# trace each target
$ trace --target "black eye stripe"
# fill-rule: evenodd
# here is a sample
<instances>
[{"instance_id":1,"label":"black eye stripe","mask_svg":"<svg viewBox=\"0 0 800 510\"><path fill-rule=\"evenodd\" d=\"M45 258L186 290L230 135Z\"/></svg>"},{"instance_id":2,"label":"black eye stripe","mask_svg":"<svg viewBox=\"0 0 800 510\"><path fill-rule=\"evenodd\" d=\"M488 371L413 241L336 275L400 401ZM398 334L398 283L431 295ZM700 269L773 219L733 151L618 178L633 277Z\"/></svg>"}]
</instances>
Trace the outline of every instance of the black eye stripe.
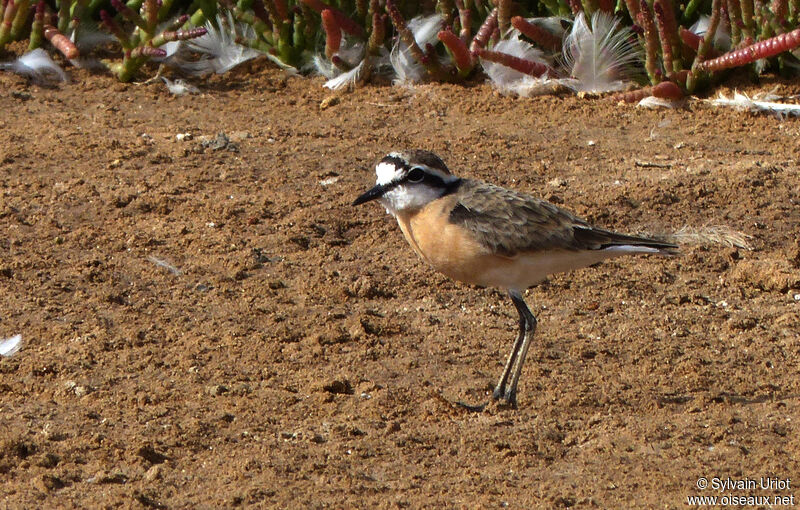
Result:
<instances>
[{"instance_id":1,"label":"black eye stripe","mask_svg":"<svg viewBox=\"0 0 800 510\"><path fill-rule=\"evenodd\" d=\"M410 169L405 178L410 182L415 183L421 182L425 179L427 174L421 167L415 167Z\"/></svg>"}]
</instances>

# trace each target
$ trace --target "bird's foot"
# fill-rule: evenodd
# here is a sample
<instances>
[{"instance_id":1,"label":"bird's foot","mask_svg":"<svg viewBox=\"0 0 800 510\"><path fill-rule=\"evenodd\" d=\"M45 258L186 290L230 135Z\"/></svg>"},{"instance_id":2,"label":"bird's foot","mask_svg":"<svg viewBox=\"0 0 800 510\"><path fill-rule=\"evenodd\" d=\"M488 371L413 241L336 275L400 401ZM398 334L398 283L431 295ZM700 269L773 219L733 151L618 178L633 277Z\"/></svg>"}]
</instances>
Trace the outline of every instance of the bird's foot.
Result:
<instances>
[{"instance_id":1,"label":"bird's foot","mask_svg":"<svg viewBox=\"0 0 800 510\"><path fill-rule=\"evenodd\" d=\"M517 393L509 391L499 391L495 389L490 400L482 404L470 404L460 401L455 402L457 405L471 412L482 412L491 407L495 407L499 409L517 409L516 394Z\"/></svg>"},{"instance_id":2,"label":"bird's foot","mask_svg":"<svg viewBox=\"0 0 800 510\"><path fill-rule=\"evenodd\" d=\"M516 394L516 390L511 388L507 389L498 386L494 391L492 395L492 399L498 402L498 405L515 409L517 408L517 403Z\"/></svg>"}]
</instances>

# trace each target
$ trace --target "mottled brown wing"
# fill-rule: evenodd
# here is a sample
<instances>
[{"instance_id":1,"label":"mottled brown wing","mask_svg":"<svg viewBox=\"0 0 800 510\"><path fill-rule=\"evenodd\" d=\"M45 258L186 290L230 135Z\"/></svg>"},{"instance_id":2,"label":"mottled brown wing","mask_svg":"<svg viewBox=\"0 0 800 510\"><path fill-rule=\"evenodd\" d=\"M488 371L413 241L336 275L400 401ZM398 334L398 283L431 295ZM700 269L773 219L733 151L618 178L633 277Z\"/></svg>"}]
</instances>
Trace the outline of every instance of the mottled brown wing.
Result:
<instances>
[{"instance_id":1,"label":"mottled brown wing","mask_svg":"<svg viewBox=\"0 0 800 510\"><path fill-rule=\"evenodd\" d=\"M479 241L493 251L505 256L513 256L521 252L558 249L567 250L586 250L601 249L617 245L635 245L666 249L676 248L675 245L654 240L619 234L609 231L595 228L571 213L543 200L483 182L464 180L458 190L459 199L450 213L450 222L461 225L473 233Z\"/></svg>"}]
</instances>

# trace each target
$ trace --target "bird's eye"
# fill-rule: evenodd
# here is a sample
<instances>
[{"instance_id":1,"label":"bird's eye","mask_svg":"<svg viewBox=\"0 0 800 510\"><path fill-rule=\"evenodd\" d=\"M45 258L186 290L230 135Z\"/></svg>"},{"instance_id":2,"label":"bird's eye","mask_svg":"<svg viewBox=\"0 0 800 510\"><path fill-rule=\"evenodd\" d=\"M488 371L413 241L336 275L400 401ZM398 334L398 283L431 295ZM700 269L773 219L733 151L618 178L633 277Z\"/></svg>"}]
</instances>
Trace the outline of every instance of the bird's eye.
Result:
<instances>
[{"instance_id":1,"label":"bird's eye","mask_svg":"<svg viewBox=\"0 0 800 510\"><path fill-rule=\"evenodd\" d=\"M409 172L407 176L407 180L412 183L418 183L423 180L425 176L425 172L419 167L413 167Z\"/></svg>"}]
</instances>

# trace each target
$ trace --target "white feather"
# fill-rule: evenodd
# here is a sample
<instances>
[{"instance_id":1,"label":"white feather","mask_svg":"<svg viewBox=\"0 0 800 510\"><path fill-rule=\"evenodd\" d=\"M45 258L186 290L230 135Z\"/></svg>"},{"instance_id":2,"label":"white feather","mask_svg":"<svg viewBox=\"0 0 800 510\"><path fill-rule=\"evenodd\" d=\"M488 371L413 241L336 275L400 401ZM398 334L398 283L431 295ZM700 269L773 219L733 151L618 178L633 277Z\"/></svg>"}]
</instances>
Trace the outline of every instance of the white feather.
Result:
<instances>
[{"instance_id":1,"label":"white feather","mask_svg":"<svg viewBox=\"0 0 800 510\"><path fill-rule=\"evenodd\" d=\"M737 110L748 111L755 113L770 113L778 117L783 117L789 115L796 116L800 116L800 104L790 104L773 102L773 100L779 98L773 94L758 94L752 98L735 90L733 98L729 98L720 93L718 97L714 99L708 100L713 106L724 106L736 108Z\"/></svg>"},{"instance_id":2,"label":"white feather","mask_svg":"<svg viewBox=\"0 0 800 510\"><path fill-rule=\"evenodd\" d=\"M355 67L364 58L365 48L363 43L346 40L335 55L339 58L351 66ZM313 56L311 70L315 71L319 74L330 80L344 73L343 71L322 55L317 54Z\"/></svg>"},{"instance_id":3,"label":"white feather","mask_svg":"<svg viewBox=\"0 0 800 510\"><path fill-rule=\"evenodd\" d=\"M336 53L336 56L343 60L353 68L364 58L364 43L346 40ZM329 79L329 80L334 78L348 71L343 71L322 55L316 53L311 61L311 65L304 71L313 71Z\"/></svg>"},{"instance_id":4,"label":"white feather","mask_svg":"<svg viewBox=\"0 0 800 510\"><path fill-rule=\"evenodd\" d=\"M47 84L60 81L64 82L67 81L67 75L50 57L43 49L37 48L25 54L12 62L0 63L0 70L9 70L17 74L25 76L29 78L33 81L40 84Z\"/></svg>"},{"instance_id":5,"label":"white feather","mask_svg":"<svg viewBox=\"0 0 800 510\"><path fill-rule=\"evenodd\" d=\"M0 356L8 357L13 355L17 353L20 349L22 345L22 337L20 333L10 338L1 340L0 341Z\"/></svg>"},{"instance_id":6,"label":"white feather","mask_svg":"<svg viewBox=\"0 0 800 510\"><path fill-rule=\"evenodd\" d=\"M324 87L334 90L348 89L356 86L361 79L367 67L365 64L367 60L362 60L358 65L351 70L328 80L324 85Z\"/></svg>"},{"instance_id":7,"label":"white feather","mask_svg":"<svg viewBox=\"0 0 800 510\"><path fill-rule=\"evenodd\" d=\"M591 28L583 12L578 14L569 33L565 39L563 47L563 58L571 79L563 83L575 91L591 92L595 93L622 90L636 75L635 67L640 61L641 50L632 37L632 33L628 28L620 26L620 21L611 15L601 11L597 11L591 15Z\"/></svg>"},{"instance_id":8,"label":"white feather","mask_svg":"<svg viewBox=\"0 0 800 510\"><path fill-rule=\"evenodd\" d=\"M729 32L726 28L725 24L719 23L712 42L714 47L724 52L731 50L731 37ZM706 15L701 15L698 19L689 29L692 32L699 36L705 36L710 23L710 17Z\"/></svg>"},{"instance_id":9,"label":"white feather","mask_svg":"<svg viewBox=\"0 0 800 510\"><path fill-rule=\"evenodd\" d=\"M260 55L259 51L236 43L237 34L249 38L255 37L255 32L251 26L235 21L229 10L225 15L218 14L217 18L218 30L208 21L205 26L207 33L200 37L185 41L172 56L164 61L165 64L175 67L188 74L199 75L210 73L222 74L227 72L239 65ZM192 52L201 53L201 59L194 61L190 60L188 54Z\"/></svg>"},{"instance_id":10,"label":"white feather","mask_svg":"<svg viewBox=\"0 0 800 510\"><path fill-rule=\"evenodd\" d=\"M116 38L111 34L100 30L97 24L85 20L89 20L88 16L80 19L83 20L74 28L70 34L70 39L76 46L82 54L87 54L92 50L98 46L115 42Z\"/></svg>"},{"instance_id":11,"label":"white feather","mask_svg":"<svg viewBox=\"0 0 800 510\"><path fill-rule=\"evenodd\" d=\"M481 59L481 65L495 87L503 94L513 94L526 97L552 92L552 86L555 81L546 77L537 78L513 69L499 63ZM530 44L518 38L518 32L512 33L511 38L499 41L491 50L504 53L522 59L549 65L542 51Z\"/></svg>"},{"instance_id":12,"label":"white feather","mask_svg":"<svg viewBox=\"0 0 800 510\"><path fill-rule=\"evenodd\" d=\"M538 26L548 31L558 38L562 38L565 32L565 28L564 26L565 22L572 22L569 18L558 16L551 16L549 17L534 17L525 19L527 22ZM514 29L518 34L519 32Z\"/></svg>"},{"instance_id":13,"label":"white feather","mask_svg":"<svg viewBox=\"0 0 800 510\"><path fill-rule=\"evenodd\" d=\"M681 99L676 101L660 98L653 96L648 96L639 101L636 106L638 107L651 109L664 108L674 109L682 107L686 104L686 99Z\"/></svg>"},{"instance_id":14,"label":"white feather","mask_svg":"<svg viewBox=\"0 0 800 510\"><path fill-rule=\"evenodd\" d=\"M200 91L197 87L181 79L177 79L172 81L161 75L162 82L163 80L170 93L174 95L195 94L199 93ZM150 257L150 260L158 264L158 260L154 257Z\"/></svg>"},{"instance_id":15,"label":"white feather","mask_svg":"<svg viewBox=\"0 0 800 510\"><path fill-rule=\"evenodd\" d=\"M421 82L425 76L425 69L423 65L415 60L406 44L399 38L391 50L390 61L396 76L395 83L400 84ZM434 44L437 40L437 35L443 26L444 20L442 16L437 14L426 16L421 16L414 18L408 22L408 27L413 34L417 44L424 52L428 44Z\"/></svg>"}]
</instances>

